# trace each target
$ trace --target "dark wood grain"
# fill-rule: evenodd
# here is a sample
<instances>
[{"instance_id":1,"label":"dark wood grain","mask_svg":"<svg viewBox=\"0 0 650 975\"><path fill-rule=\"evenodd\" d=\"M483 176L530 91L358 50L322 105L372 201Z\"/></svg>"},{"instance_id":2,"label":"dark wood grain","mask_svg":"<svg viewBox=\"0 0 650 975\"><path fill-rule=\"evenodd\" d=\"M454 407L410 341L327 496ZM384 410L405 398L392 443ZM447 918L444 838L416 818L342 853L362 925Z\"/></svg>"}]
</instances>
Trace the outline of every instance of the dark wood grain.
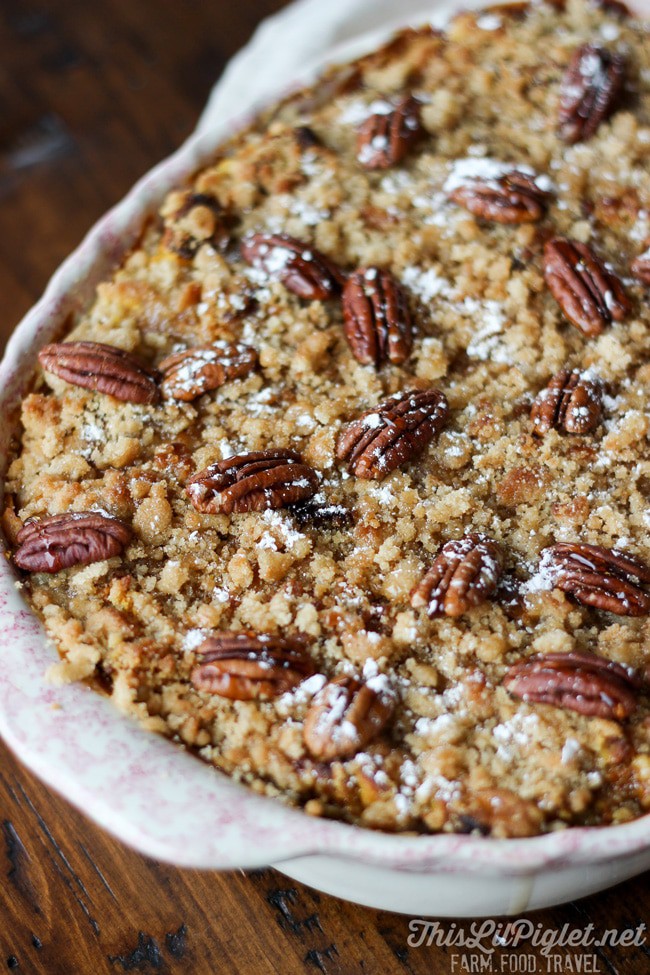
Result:
<instances>
[{"instance_id":1,"label":"dark wood grain","mask_svg":"<svg viewBox=\"0 0 650 975\"><path fill-rule=\"evenodd\" d=\"M408 948L409 918L355 907L292 882L273 870L222 874L173 869L134 853L103 832L33 778L0 745L0 969L38 975L93 975L105 972L215 973L361 975L420 975L461 971L462 952L448 948ZM4 340L44 287L53 270L103 211L119 200L138 177L170 151L191 131L214 80L260 19L283 5L281 0L242 0L238 3L165 0L5 0L0 6L0 337ZM595 925L595 930L631 927L649 919L650 895L647 875L599 896L534 916L548 927ZM642 975L650 970L648 947L599 949L597 968L608 975ZM562 972L575 970L581 950L560 949ZM505 949L496 953L494 971L518 971L508 966L512 953ZM539 952L522 946L517 953L534 954L541 972L548 969Z\"/></svg>"}]
</instances>

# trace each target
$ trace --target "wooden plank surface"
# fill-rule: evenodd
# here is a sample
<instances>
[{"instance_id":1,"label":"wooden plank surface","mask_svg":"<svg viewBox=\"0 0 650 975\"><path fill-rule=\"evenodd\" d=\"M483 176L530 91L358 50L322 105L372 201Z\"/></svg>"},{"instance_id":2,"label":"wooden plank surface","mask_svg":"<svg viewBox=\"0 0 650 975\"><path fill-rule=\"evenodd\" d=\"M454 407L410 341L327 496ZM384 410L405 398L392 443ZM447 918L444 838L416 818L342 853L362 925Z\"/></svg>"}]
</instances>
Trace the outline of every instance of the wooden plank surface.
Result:
<instances>
[{"instance_id":1,"label":"wooden plank surface","mask_svg":"<svg viewBox=\"0 0 650 975\"><path fill-rule=\"evenodd\" d=\"M0 745L0 970L49 975L142 972L255 975L321 973L328 975L413 975L480 970L478 955L449 947L409 947L409 918L354 907L291 882L273 870L223 875L176 869L138 856L104 833L32 777ZM260 18L283 6L281 0L184 0L2 0L0 7L0 335L2 342L40 293L54 269L96 219L152 165L175 148L193 127L209 89L230 56L244 43ZM647 944L591 950L560 948L551 968L540 950L524 943L516 949L498 949L491 962L493 971L598 971L613 975L650 974L650 949ZM549 929L594 925L595 934L650 922L648 874L608 892L578 903L535 914L531 919ZM442 931L453 933L451 922L443 922Z\"/></svg>"}]
</instances>

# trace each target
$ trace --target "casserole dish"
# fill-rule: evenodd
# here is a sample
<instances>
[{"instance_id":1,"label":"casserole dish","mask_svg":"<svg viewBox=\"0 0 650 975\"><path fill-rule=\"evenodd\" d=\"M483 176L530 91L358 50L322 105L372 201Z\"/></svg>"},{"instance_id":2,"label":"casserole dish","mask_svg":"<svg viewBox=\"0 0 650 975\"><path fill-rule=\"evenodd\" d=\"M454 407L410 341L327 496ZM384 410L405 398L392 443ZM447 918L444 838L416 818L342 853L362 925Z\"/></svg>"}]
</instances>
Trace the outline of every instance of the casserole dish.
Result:
<instances>
[{"instance_id":1,"label":"casserole dish","mask_svg":"<svg viewBox=\"0 0 650 975\"><path fill-rule=\"evenodd\" d=\"M226 868L278 863L292 876L324 889L375 906L424 914L501 913L563 900L624 878L648 866L647 821L601 830L576 829L532 840L500 842L472 836L396 837L362 831L342 824L316 821L251 794L190 759L175 747L144 734L88 690L78 686L55 689L44 684L43 673L51 659L38 624L14 592L15 579L6 564L2 570L2 618L10 643L5 656L4 682L0 694L0 726L8 742L33 769L108 828L146 853L181 864ZM3 405L8 416L30 373L36 349L51 337L67 316L84 305L96 282L118 260L165 192L200 164L223 138L225 125L212 125L214 102L195 139L138 185L132 194L101 223L55 277L44 298L15 334L3 365ZM336 52L342 58L377 43L376 33ZM312 6L304 3L286 16L303 16ZM432 882L445 876L444 886Z\"/></svg>"}]
</instances>

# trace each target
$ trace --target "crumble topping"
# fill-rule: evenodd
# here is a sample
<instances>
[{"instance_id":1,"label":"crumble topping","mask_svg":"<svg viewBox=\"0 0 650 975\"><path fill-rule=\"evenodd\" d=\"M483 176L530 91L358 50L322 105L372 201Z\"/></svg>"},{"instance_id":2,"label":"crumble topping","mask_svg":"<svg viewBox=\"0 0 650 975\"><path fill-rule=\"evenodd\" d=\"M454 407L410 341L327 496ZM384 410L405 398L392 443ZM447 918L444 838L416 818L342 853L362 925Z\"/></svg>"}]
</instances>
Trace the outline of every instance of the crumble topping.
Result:
<instances>
[{"instance_id":1,"label":"crumble topping","mask_svg":"<svg viewBox=\"0 0 650 975\"><path fill-rule=\"evenodd\" d=\"M592 4L569 0L564 11L541 2L520 15L488 11L458 14L444 35L426 28L404 32L381 50L268 111L195 176L181 206L174 196L65 337L65 341L103 343L135 356L153 375L164 358L194 348L205 367L235 342L256 350L257 366L190 401L126 402L41 371L23 405L19 442L9 471L4 528L13 550L26 521L88 511L127 524L133 534L121 555L25 577L25 592L61 653L56 679L95 681L124 710L255 789L318 813L386 830L456 831L520 837L573 825L623 822L650 810L650 698L641 685L633 714L605 716L510 693L503 682L512 666L537 656L594 654L649 679L649 616L618 614L581 601L559 578L556 545L593 546L650 561L650 291L630 270L633 260L650 257L650 53L648 27ZM320 254L349 274L360 268L385 268L405 294L413 324L413 348L405 362L362 365L345 337L342 300L299 297L286 274L309 270ZM192 679L207 639L231 631L300 640L315 672L270 698L233 699L204 689ZM295 451L319 477L310 499L266 510L205 513L190 503L188 479L234 457L269 451ZM356 476L337 455L338 439L362 413L365 433L381 435L387 398L436 387L447 397L447 424L419 453L375 480ZM544 245L557 236L588 245L625 286L630 311L591 337L570 323L544 280ZM432 615L410 597L446 544L471 533L494 540L504 561L496 591L458 615ZM627 90L589 138L567 146L556 129L563 79L577 48L596 43L627 59ZM603 415L594 431L576 436L554 427L537 438L529 416L534 399L565 367L602 384ZM450 198L460 187L501 193L502 179L517 171L550 197L538 220L505 224L482 218ZM323 761L304 742L305 718L334 680L350 679L314 726L353 745L358 736L358 683L386 706L376 733L352 755ZM364 167L377 152L391 149L392 129L358 150L358 130L374 118L385 126L406 94L417 99L424 134L401 159L383 170ZM287 235L305 247L268 246L259 265L244 261L239 244L253 235ZM645 592L645 583L616 566L606 576ZM601 64L589 54L580 61L581 76L593 83ZM593 694L623 679L608 672ZM196 372L184 366L178 382L193 383ZM603 291L604 309L614 311L614 294Z\"/></svg>"}]
</instances>

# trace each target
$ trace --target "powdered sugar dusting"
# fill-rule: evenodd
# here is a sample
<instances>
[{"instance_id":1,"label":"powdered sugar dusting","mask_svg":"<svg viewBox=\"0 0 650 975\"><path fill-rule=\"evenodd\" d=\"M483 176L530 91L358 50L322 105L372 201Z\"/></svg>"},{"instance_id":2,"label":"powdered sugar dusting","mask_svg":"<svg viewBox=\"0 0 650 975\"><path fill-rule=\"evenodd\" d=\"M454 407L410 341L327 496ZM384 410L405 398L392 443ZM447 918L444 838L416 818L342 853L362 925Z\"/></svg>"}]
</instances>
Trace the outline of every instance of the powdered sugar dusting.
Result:
<instances>
[{"instance_id":1,"label":"powdered sugar dusting","mask_svg":"<svg viewBox=\"0 0 650 975\"><path fill-rule=\"evenodd\" d=\"M450 281L439 275L432 269L423 269L415 267L407 267L402 274L402 280L405 286L425 302L429 302L438 295L449 295L451 291Z\"/></svg>"},{"instance_id":2,"label":"powdered sugar dusting","mask_svg":"<svg viewBox=\"0 0 650 975\"><path fill-rule=\"evenodd\" d=\"M501 161L488 157L469 156L454 161L444 185L444 191L448 194L475 181L479 181L496 186L499 180L505 176L517 172L532 177L540 190L547 192L553 188L553 182L544 174L536 174L534 170L528 166L520 163L514 164Z\"/></svg>"},{"instance_id":3,"label":"powdered sugar dusting","mask_svg":"<svg viewBox=\"0 0 650 975\"><path fill-rule=\"evenodd\" d=\"M394 109L393 104L385 99L375 99L371 103L367 103L360 99L351 100L341 113L339 120L342 124L353 125L357 126L361 124L373 115L386 115L391 113Z\"/></svg>"},{"instance_id":4,"label":"powdered sugar dusting","mask_svg":"<svg viewBox=\"0 0 650 975\"><path fill-rule=\"evenodd\" d=\"M477 18L476 23L479 28L485 31L494 31L500 29L503 24L502 18L497 15L486 13Z\"/></svg>"},{"instance_id":5,"label":"powdered sugar dusting","mask_svg":"<svg viewBox=\"0 0 650 975\"><path fill-rule=\"evenodd\" d=\"M459 308L462 313L472 317L474 321L479 323L478 329L474 334L467 348L468 357L484 361L491 361L509 364L513 361L511 350L503 345L502 340L503 329L507 320L502 307L498 302L491 300L480 301L467 297Z\"/></svg>"}]
</instances>

